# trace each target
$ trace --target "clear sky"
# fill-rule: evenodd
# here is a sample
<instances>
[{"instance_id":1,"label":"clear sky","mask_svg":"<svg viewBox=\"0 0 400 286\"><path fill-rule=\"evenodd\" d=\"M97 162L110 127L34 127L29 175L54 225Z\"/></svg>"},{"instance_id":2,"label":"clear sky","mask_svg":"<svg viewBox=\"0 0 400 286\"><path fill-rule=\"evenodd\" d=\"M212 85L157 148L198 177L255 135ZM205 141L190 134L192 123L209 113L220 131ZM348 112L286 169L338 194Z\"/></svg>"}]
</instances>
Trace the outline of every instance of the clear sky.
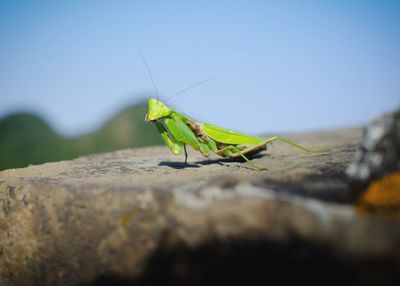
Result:
<instances>
[{"instance_id":1,"label":"clear sky","mask_svg":"<svg viewBox=\"0 0 400 286\"><path fill-rule=\"evenodd\" d=\"M212 80L172 99L169 103L177 109L197 119L236 130L252 133L299 131L361 125L377 115L400 106L400 1L295 1L88 1L23 1L1 0L0 5L0 117L19 110L38 112L62 134L75 135L95 129L124 106L153 94L153 86L139 55L139 49L144 54L151 69L161 96L165 98L203 79L212 78Z\"/></svg>"}]
</instances>

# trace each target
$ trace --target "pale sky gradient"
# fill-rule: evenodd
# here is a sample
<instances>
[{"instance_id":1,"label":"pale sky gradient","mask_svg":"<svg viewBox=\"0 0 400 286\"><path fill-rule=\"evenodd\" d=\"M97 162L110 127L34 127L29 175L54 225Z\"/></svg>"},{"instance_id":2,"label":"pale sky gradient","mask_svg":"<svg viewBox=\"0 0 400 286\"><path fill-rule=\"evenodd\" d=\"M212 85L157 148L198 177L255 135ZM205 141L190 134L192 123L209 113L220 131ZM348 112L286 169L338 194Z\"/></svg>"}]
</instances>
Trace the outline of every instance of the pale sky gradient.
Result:
<instances>
[{"instance_id":1,"label":"pale sky gradient","mask_svg":"<svg viewBox=\"0 0 400 286\"><path fill-rule=\"evenodd\" d=\"M400 107L400 1L155 1L22 1L2 0L0 4L0 118L14 111L26 110L39 113L62 134L75 135L95 129L123 107L153 93L153 88L138 51L143 51L163 99L196 82L209 78L213 80L174 98L169 104L196 119L252 134L270 132L301 131L361 125L380 113Z\"/></svg>"}]
</instances>

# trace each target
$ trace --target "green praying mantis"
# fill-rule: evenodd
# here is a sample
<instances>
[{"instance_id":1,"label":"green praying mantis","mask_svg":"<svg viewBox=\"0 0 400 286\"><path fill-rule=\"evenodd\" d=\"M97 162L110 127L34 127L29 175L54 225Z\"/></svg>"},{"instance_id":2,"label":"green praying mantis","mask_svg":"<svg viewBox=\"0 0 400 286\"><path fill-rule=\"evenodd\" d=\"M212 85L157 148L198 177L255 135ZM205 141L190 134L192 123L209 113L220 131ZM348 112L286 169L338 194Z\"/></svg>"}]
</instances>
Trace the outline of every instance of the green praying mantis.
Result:
<instances>
[{"instance_id":1,"label":"green praying mantis","mask_svg":"<svg viewBox=\"0 0 400 286\"><path fill-rule=\"evenodd\" d=\"M158 99L152 98L148 100L148 112L145 117L146 122L154 123L162 138L173 154L180 155L184 150L185 158L184 163L186 166L188 156L186 146L189 145L195 150L199 152L206 157L212 152L222 157L237 158L242 157L252 169L259 170L267 170L267 168L258 167L251 162L248 157L256 154L267 149L267 145L275 141L281 141L305 152L311 152L311 150L301 145L281 137L276 136L265 139L265 138L256 137L233 131L217 126L197 121L169 107ZM157 96L158 94L155 82L150 70L142 53L140 52L141 57L150 77ZM174 96L183 92L209 80L205 80L191 86L176 94Z\"/></svg>"},{"instance_id":2,"label":"green praying mantis","mask_svg":"<svg viewBox=\"0 0 400 286\"><path fill-rule=\"evenodd\" d=\"M195 150L207 157L212 152L222 157L236 158L240 157L244 159L251 168L257 170L266 170L266 168L259 167L255 165L249 160L248 156L254 155L266 149L268 144L277 141L281 141L305 152L311 152L311 150L296 143L281 137L276 136L265 139L265 138L256 137L225 129L221 127L196 121L182 113L175 110L155 98L151 98L148 102L148 112L146 115L145 121L155 124L162 138L174 155L180 155L184 151L185 157L184 165L186 165L188 156L186 146L189 145Z\"/></svg>"}]
</instances>

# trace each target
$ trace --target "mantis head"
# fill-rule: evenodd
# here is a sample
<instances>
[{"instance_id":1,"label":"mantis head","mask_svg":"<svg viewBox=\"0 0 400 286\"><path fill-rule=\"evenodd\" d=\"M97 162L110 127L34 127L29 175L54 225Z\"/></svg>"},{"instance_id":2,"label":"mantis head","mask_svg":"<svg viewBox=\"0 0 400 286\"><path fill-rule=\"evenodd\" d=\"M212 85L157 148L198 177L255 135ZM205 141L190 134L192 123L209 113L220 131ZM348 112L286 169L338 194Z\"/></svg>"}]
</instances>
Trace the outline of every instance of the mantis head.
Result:
<instances>
[{"instance_id":1,"label":"mantis head","mask_svg":"<svg viewBox=\"0 0 400 286\"><path fill-rule=\"evenodd\" d=\"M146 115L145 121L151 122L168 116L171 114L172 110L167 106L163 103L157 99L151 98L148 102L149 107L148 112Z\"/></svg>"}]
</instances>

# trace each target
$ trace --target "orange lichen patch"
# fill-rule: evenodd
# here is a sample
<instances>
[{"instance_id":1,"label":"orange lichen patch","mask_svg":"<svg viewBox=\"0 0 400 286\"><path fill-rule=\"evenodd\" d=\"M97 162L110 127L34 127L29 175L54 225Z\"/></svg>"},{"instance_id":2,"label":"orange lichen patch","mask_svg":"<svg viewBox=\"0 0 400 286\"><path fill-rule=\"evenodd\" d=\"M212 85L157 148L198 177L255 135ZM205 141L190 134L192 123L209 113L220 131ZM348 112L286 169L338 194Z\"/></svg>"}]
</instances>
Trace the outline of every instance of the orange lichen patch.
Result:
<instances>
[{"instance_id":1,"label":"orange lichen patch","mask_svg":"<svg viewBox=\"0 0 400 286\"><path fill-rule=\"evenodd\" d=\"M127 213L121 216L120 218L123 225L126 226L130 224L134 217L134 213L132 212L127 212Z\"/></svg>"},{"instance_id":2,"label":"orange lichen patch","mask_svg":"<svg viewBox=\"0 0 400 286\"><path fill-rule=\"evenodd\" d=\"M382 218L394 220L400 223L400 172L394 172L378 180L371 183L368 188L361 196L356 206L357 211L362 214L371 214Z\"/></svg>"}]
</instances>

